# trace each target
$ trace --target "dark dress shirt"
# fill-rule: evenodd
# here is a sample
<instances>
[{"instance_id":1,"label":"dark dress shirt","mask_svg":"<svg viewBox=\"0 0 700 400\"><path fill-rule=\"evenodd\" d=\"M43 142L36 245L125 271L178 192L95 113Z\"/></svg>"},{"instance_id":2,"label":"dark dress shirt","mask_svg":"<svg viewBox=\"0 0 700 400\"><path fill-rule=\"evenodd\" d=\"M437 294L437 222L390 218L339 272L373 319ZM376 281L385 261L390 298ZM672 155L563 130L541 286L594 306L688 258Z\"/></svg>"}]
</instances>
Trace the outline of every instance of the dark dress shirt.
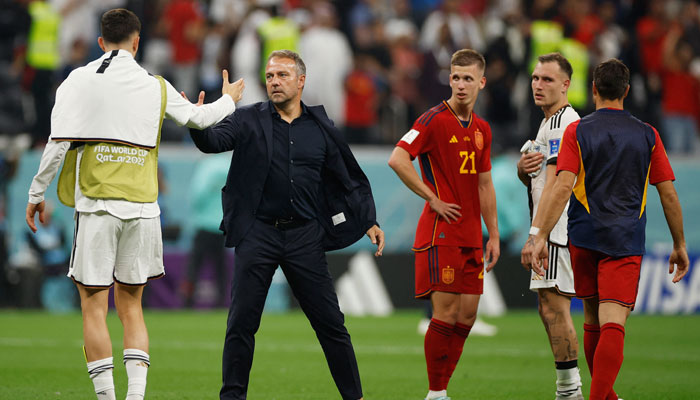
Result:
<instances>
[{"instance_id":1,"label":"dark dress shirt","mask_svg":"<svg viewBox=\"0 0 700 400\"><path fill-rule=\"evenodd\" d=\"M318 214L318 206L317 202L321 181L321 173L325 160L327 146L325 135L317 123L309 114L306 106L302 104L302 114L290 123L284 121L275 109L271 106L272 120L273 146L270 168L264 187L260 206L257 214L264 219L301 219L305 220L316 219Z\"/></svg>"}]
</instances>

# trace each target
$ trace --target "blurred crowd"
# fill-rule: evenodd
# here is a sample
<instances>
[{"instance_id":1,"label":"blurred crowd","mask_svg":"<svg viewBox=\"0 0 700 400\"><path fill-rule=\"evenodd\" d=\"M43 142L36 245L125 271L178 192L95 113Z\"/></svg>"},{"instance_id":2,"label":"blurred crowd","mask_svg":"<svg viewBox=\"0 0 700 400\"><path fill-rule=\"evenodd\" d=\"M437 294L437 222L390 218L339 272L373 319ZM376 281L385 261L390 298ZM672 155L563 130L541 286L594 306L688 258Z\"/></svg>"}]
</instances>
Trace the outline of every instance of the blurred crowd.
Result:
<instances>
[{"instance_id":1,"label":"blurred crowd","mask_svg":"<svg viewBox=\"0 0 700 400\"><path fill-rule=\"evenodd\" d=\"M493 126L493 153L514 152L537 131L543 113L531 101L530 74L538 55L558 50L568 58L574 69L568 100L583 116L594 109L589 89L593 69L598 63L612 57L622 59L632 72L631 92L624 106L637 116L657 127L670 154L696 154L700 149L700 0L213 0L0 0L0 276L8 254L5 246L7 186L23 151L30 148L41 149L50 134L50 116L57 86L76 68L102 55L97 43L100 15L109 8L124 7L134 11L142 21L140 48L137 59L150 73L162 75L193 100L202 89L210 102L220 96L221 70L226 67L234 79L244 77L247 85L241 105L267 99L262 79L265 59L272 50L285 48L300 52L308 68L303 100L308 104L323 104L331 118L353 144L393 145L423 112L451 95L448 83L451 53L462 48L473 48L485 54L487 84L476 105L476 112ZM65 241L50 224L31 248L50 271L66 262ZM162 140L185 147L190 140L186 129L165 120ZM0 290L1 305L8 291ZM513 166L503 169L510 175Z\"/></svg>"},{"instance_id":2,"label":"blurred crowd","mask_svg":"<svg viewBox=\"0 0 700 400\"><path fill-rule=\"evenodd\" d=\"M697 0L354 0L339 1L299 0L0 0L0 135L30 132L32 145L41 145L49 135L51 109L56 86L76 67L98 57L99 16L107 9L123 6L136 12L143 24L139 62L152 73L163 75L192 99L203 89L211 100L219 94L222 67L230 70L233 76L247 79L243 104L266 99L261 73L265 57L272 49L287 48L299 51L308 66L303 100L310 104L324 104L328 113L352 143L393 144L423 111L450 96L448 80L450 55L457 49L468 47L484 53L487 60L487 85L477 105L477 112L492 124L495 151L517 149L535 130L542 116L530 101L529 75L538 54L560 50L572 63L575 69L570 95L571 104L584 114L593 109L589 88L592 66L613 56L622 59L633 72L631 97L625 105L660 130L670 152L693 152L696 148L700 115L700 6ZM167 141L187 141L186 130L166 123L163 139Z\"/></svg>"}]
</instances>

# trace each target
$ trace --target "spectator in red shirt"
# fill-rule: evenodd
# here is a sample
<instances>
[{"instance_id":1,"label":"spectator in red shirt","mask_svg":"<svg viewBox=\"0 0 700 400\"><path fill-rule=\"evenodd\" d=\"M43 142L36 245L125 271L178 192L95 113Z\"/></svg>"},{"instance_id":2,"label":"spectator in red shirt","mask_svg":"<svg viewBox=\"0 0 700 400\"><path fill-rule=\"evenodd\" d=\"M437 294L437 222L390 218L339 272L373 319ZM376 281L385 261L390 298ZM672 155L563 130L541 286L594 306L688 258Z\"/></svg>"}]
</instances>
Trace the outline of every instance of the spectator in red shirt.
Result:
<instances>
[{"instance_id":1,"label":"spectator in red shirt","mask_svg":"<svg viewBox=\"0 0 700 400\"><path fill-rule=\"evenodd\" d=\"M201 42L206 33L205 20L198 1L192 0L172 0L165 6L162 22L172 48L173 76L173 83L178 90L183 91L191 98L197 98L196 93L199 88L198 79L198 67L201 56Z\"/></svg>"},{"instance_id":2,"label":"spectator in red shirt","mask_svg":"<svg viewBox=\"0 0 700 400\"><path fill-rule=\"evenodd\" d=\"M681 37L682 33L679 26L674 26L669 32L664 43L663 68L661 75L663 92L662 97L662 115L663 133L666 139L668 152L676 152L691 153L695 150L698 139L698 121L700 121L700 81L690 73L689 67L693 57L693 51L691 45Z\"/></svg>"}]
</instances>

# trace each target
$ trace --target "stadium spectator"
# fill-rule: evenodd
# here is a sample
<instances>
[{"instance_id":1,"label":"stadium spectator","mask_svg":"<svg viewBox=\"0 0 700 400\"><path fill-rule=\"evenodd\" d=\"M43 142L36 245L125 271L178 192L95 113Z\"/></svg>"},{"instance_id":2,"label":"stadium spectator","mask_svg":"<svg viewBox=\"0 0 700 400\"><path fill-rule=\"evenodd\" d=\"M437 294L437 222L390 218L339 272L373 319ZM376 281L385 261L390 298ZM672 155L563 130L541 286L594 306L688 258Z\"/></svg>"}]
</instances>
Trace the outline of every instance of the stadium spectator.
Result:
<instances>
[{"instance_id":1,"label":"stadium spectator","mask_svg":"<svg viewBox=\"0 0 700 400\"><path fill-rule=\"evenodd\" d=\"M172 73L174 77L174 86L189 96L194 96L199 90L199 65L202 51L201 44L207 30L205 20L199 2L194 0L171 0L163 10L162 23L167 33L172 50Z\"/></svg>"},{"instance_id":2,"label":"stadium spectator","mask_svg":"<svg viewBox=\"0 0 700 400\"><path fill-rule=\"evenodd\" d=\"M546 193L550 192L556 178L556 168L562 135L567 126L580 118L578 114L568 102L567 93L573 71L569 62L559 52L538 56L539 61L532 74L532 93L535 105L542 109L544 116L534 141L526 141L526 148L517 165L517 176L528 189L528 200L531 216L536 215ZM555 363L556 377L556 400L572 399L583 400L578 364L578 340L570 312L571 298L575 295L573 273L568 248L566 209L560 216L555 228L548 238L548 247L553 265L544 278L532 271L529 287L538 294L539 313L548 336Z\"/></svg>"},{"instance_id":3,"label":"stadium spectator","mask_svg":"<svg viewBox=\"0 0 700 400\"><path fill-rule=\"evenodd\" d=\"M406 186L426 201L418 226L413 248L415 255L416 298L430 299L433 307L433 315L424 342L429 384L427 400L448 400L447 393L448 384L461 355L466 340L475 321L479 300L483 290L484 262L488 263L486 273L495 266L500 254L495 193L490 173L491 132L488 124L472 112L479 93L485 86L485 59L477 51L464 49L458 51L452 56L450 84L453 96L423 114L397 144L389 160L389 164ZM489 234L489 239L483 251L481 221L482 215ZM423 180L417 173L411 161L419 156Z\"/></svg>"},{"instance_id":4,"label":"stadium spectator","mask_svg":"<svg viewBox=\"0 0 700 400\"><path fill-rule=\"evenodd\" d=\"M128 379L127 400L143 399L145 391L147 370L149 365L148 336L142 313L142 294L147 280L164 275L162 244L158 202L157 153L160 135L160 123L164 116L180 123L200 128L216 123L232 112L243 88L242 80L230 85L225 70L221 99L214 103L198 107L183 99L169 83L150 75L133 60L139 45L140 22L133 13L124 9L113 9L102 16L99 44L105 53L102 57L76 70L61 84L53 114L51 137L44 151L38 172L31 183L25 221L36 234L35 215L38 211L40 221L46 221L45 192L65 159L58 186L60 200L76 209L76 225L72 256L68 274L75 282L80 296L83 315L84 349L88 370L98 399L115 400L112 347L106 323L109 289L116 282L114 297L118 315L124 327L124 358Z\"/></svg>"},{"instance_id":5,"label":"stadium spectator","mask_svg":"<svg viewBox=\"0 0 700 400\"><path fill-rule=\"evenodd\" d=\"M658 56L663 53L663 48L666 36L671 25L670 19L665 8L667 0L648 1L648 13L638 20L636 26L636 37L639 48L639 56L641 63L641 72L644 78L645 85L644 90L645 94L644 98L645 102L644 113L649 123L658 127L661 120L661 108L662 84L660 75L663 67L663 58Z\"/></svg>"},{"instance_id":6,"label":"stadium spectator","mask_svg":"<svg viewBox=\"0 0 700 400\"><path fill-rule=\"evenodd\" d=\"M562 11L559 17L564 28L565 35L579 41L587 47L591 47L595 39L605 27L599 15L597 14L592 0L564 0L561 8Z\"/></svg>"},{"instance_id":7,"label":"stadium spectator","mask_svg":"<svg viewBox=\"0 0 700 400\"><path fill-rule=\"evenodd\" d=\"M489 120L493 135L492 151L495 150L499 152L515 147L515 143L521 141L522 136L517 127L517 110L513 103L513 93L515 89L516 79L509 71L513 70L514 66L511 60L507 41L502 37L490 43L485 55L487 66L485 73L488 84L485 89L485 116Z\"/></svg>"},{"instance_id":8,"label":"stadium spectator","mask_svg":"<svg viewBox=\"0 0 700 400\"><path fill-rule=\"evenodd\" d=\"M303 100L307 103L312 105L323 104L330 119L341 129L345 126L345 94L344 85L347 77L352 67L352 52L348 40L337 28L337 17L333 6L327 2L317 2L312 7L312 25L302 33L299 42L299 52L305 61L308 73L305 87Z\"/></svg>"},{"instance_id":9,"label":"stadium spectator","mask_svg":"<svg viewBox=\"0 0 700 400\"><path fill-rule=\"evenodd\" d=\"M424 103L420 89L421 68L423 64L422 52L418 48L416 44L416 37L417 33L413 25L404 20L393 20L385 25L388 48L392 61L392 66L388 75L391 88L391 101L399 103L393 108L396 114L394 132L405 132L413 121L419 116L419 109L423 108Z\"/></svg>"},{"instance_id":10,"label":"stadium spectator","mask_svg":"<svg viewBox=\"0 0 700 400\"><path fill-rule=\"evenodd\" d=\"M557 165L557 178L551 191L547 193L533 221L529 237L522 251L521 261L526 268L532 268L539 276L545 276L545 269L554 267L546 261L548 254L547 239L570 199L568 232L576 295L584 301L584 350L592 379L589 400L618 399L613 387L622 364L626 321L635 304L638 289L642 256L645 251L645 239L647 184L656 186L673 241L673 248L669 260L669 273L676 272L672 282L679 282L688 271L689 261L684 237L681 206L672 182L675 178L658 133L653 127L640 121L623 109L623 103L629 91L629 70L621 61L613 59L598 65L594 71L592 88L597 111L567 126L562 140Z\"/></svg>"},{"instance_id":11,"label":"stadium spectator","mask_svg":"<svg viewBox=\"0 0 700 400\"><path fill-rule=\"evenodd\" d=\"M449 84L451 55L458 50L455 39L451 35L447 24L443 24L440 30L439 38L436 45L423 53L424 62L421 71L422 75L419 81L421 86L421 97L429 104L435 104L441 102L450 92Z\"/></svg>"},{"instance_id":12,"label":"stadium spectator","mask_svg":"<svg viewBox=\"0 0 700 400\"><path fill-rule=\"evenodd\" d=\"M700 80L691 73L690 66L693 56L693 50L690 44L682 38L682 32L680 26L675 26L668 33L664 44L663 63L664 67L661 71L662 93L662 123L664 135L667 144L666 148L669 153L683 153L690 154L694 153L700 139L698 127L700 120Z\"/></svg>"},{"instance_id":13,"label":"stadium spectator","mask_svg":"<svg viewBox=\"0 0 700 400\"><path fill-rule=\"evenodd\" d=\"M281 267L300 305L310 322L324 351L332 375L343 399L356 400L363 397L355 355L327 266L325 251L345 247L357 241L366 233L378 247L375 255L380 256L384 247L384 234L376 224L375 209L369 182L339 132L325 114L322 106L310 107L301 102L306 70L300 55L288 50L271 52L266 69L267 92L270 100L241 108L218 125L203 131L191 130L191 137L199 149L208 154L234 150L222 201L224 217L221 225L227 247L235 247L235 265L232 283L232 297L223 354L223 383L219 398L242 400L246 398L255 340L268 290L277 267Z\"/></svg>"},{"instance_id":14,"label":"stadium spectator","mask_svg":"<svg viewBox=\"0 0 700 400\"><path fill-rule=\"evenodd\" d=\"M379 133L377 132L379 100L379 89L376 82L378 78L373 71L372 65L376 63L371 56L358 52L354 58L354 67L346 79L344 91L346 95L345 106L345 137L348 142L361 144L374 143L379 140Z\"/></svg>"},{"instance_id":15,"label":"stadium spectator","mask_svg":"<svg viewBox=\"0 0 700 400\"><path fill-rule=\"evenodd\" d=\"M472 48L481 51L485 49L486 45L477 22L473 16L460 13L460 0L444 0L439 8L429 14L422 26L419 42L419 46L423 51L427 51L439 43L442 27L446 24L448 28L457 48Z\"/></svg>"},{"instance_id":16,"label":"stadium spectator","mask_svg":"<svg viewBox=\"0 0 700 400\"><path fill-rule=\"evenodd\" d=\"M248 84L241 101L241 105L245 105L263 101L265 97L265 91L261 83L260 76L260 70L261 48L260 39L257 32L260 26L272 16L266 7L260 6L260 1L255 1L255 7L251 8L242 23L231 50L230 61L231 65L237 76L241 76Z\"/></svg>"},{"instance_id":17,"label":"stadium spectator","mask_svg":"<svg viewBox=\"0 0 700 400\"><path fill-rule=\"evenodd\" d=\"M50 121L51 109L54 99L55 71L59 68L60 60L58 31L60 22L60 16L48 1L37 0L29 3L28 10L31 17L31 23L27 40L26 55L26 63L29 68L25 72L29 81L34 105L34 122L32 132L33 145L39 145L47 141L50 131Z\"/></svg>"}]
</instances>

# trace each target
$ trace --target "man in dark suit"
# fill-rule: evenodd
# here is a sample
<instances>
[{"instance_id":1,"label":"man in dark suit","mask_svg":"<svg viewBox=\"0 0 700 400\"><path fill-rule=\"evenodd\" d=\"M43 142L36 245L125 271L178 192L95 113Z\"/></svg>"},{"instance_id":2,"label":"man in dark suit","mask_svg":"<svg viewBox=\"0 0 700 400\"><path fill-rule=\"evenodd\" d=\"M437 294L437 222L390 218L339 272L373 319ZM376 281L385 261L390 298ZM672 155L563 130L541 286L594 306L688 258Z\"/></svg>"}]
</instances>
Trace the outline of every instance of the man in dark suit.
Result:
<instances>
[{"instance_id":1,"label":"man in dark suit","mask_svg":"<svg viewBox=\"0 0 700 400\"><path fill-rule=\"evenodd\" d=\"M277 265L281 266L294 294L316 333L325 354L332 376L344 400L362 399L362 391L355 355L327 266L325 251L343 248L357 241L365 234L377 245L376 256L380 256L384 247L384 232L377 226L375 207L369 182L339 132L328 118L322 106L308 107L300 101L305 81L305 66L298 54L287 50L271 52L266 67L266 84L269 100L241 108L214 127L202 131L192 130L190 134L197 147L206 154L234 150L226 184L222 190L224 215L221 227L226 237L226 246L236 248L231 303L223 355L223 382L220 399L244 400L246 396L255 343L254 335L258 328L267 292Z\"/></svg>"}]
</instances>

